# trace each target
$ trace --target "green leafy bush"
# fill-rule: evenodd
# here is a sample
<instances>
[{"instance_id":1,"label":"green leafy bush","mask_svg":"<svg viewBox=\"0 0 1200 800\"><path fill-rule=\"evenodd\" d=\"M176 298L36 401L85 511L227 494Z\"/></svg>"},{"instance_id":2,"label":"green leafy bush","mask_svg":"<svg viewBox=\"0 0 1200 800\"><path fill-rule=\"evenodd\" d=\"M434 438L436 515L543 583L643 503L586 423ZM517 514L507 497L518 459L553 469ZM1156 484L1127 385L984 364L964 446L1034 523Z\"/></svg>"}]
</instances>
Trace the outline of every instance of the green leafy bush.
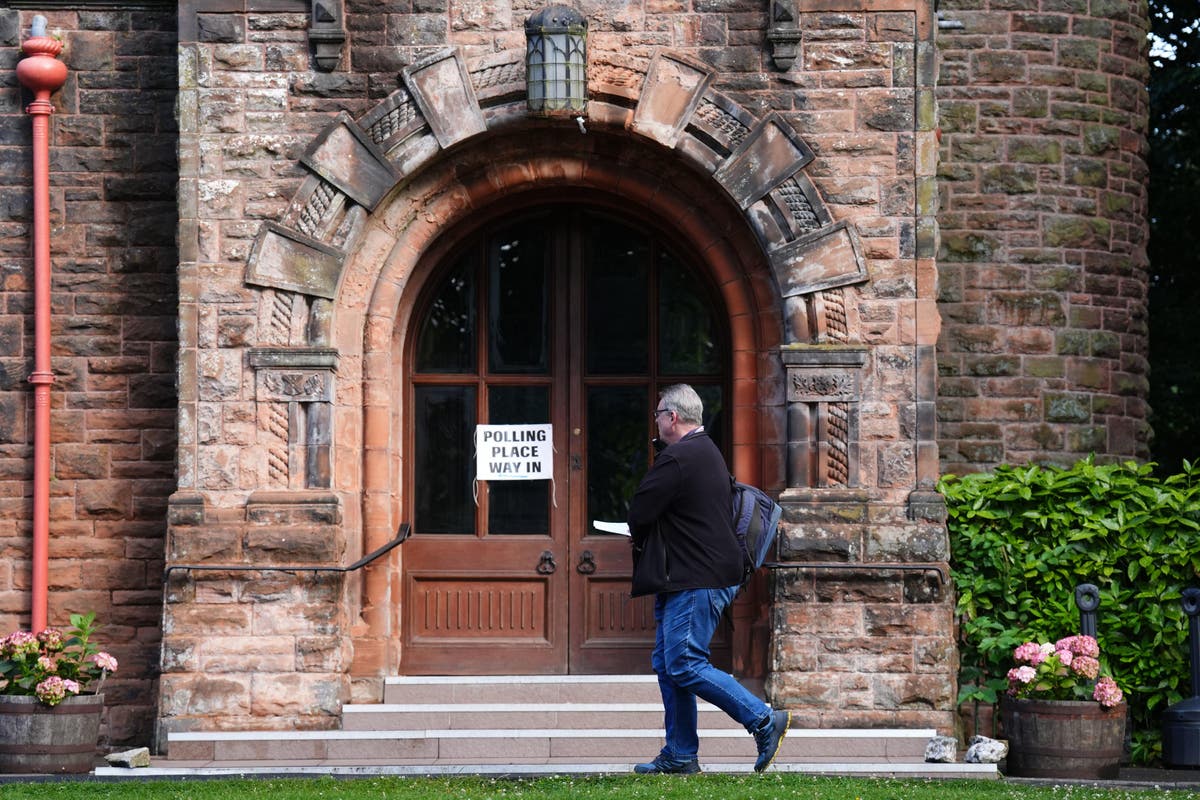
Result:
<instances>
[{"instance_id":1,"label":"green leafy bush","mask_svg":"<svg viewBox=\"0 0 1200 800\"><path fill-rule=\"evenodd\" d=\"M1154 476L1153 465L1132 463L1097 465L1090 458L1069 468L1001 466L994 473L944 477L939 485L948 503L952 570L960 625L960 702L996 702L1015 646L1026 640L1052 640L1079 632L1079 615L1073 591L1080 582L1098 586L1101 600L1097 615L1098 639L1109 670L1128 697L1133 725L1134 761L1147 764L1160 752L1161 712L1190 694L1186 618L1180 603L1183 588L1200 584L1200 468L1184 462L1184 472L1161 479Z\"/></svg>"}]
</instances>

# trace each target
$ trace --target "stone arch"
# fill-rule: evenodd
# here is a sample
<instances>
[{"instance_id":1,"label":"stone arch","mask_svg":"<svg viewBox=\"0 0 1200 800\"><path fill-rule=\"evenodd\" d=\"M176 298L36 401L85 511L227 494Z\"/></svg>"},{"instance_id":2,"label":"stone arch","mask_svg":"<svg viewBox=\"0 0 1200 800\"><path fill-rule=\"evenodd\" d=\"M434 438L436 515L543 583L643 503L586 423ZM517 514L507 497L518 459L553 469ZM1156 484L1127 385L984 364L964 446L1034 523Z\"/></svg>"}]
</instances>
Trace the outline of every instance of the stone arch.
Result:
<instances>
[{"instance_id":1,"label":"stone arch","mask_svg":"<svg viewBox=\"0 0 1200 800\"><path fill-rule=\"evenodd\" d=\"M408 67L402 87L357 121L341 114L310 146L300 160L309 173L281 220L263 225L249 258L245 282L261 289L258 347L252 351L260 410L279 437L272 470L285 487L332 488L358 497L357 509L346 509L346 524L362 532L350 550L368 551L392 538L401 517L399 425L396 397L403 375L398 339L408 327L405 303L424 276L413 271L438 249L440 235L502 199L531 197L548 187L610 198L657 216L693 243L726 302L733 345L734 467L740 476L768 487L854 485L856 429L850 406L857 400L865 350L850 348L777 354L795 344L854 344L858 323L846 295L868 279L854 229L833 220L803 170L814 154L790 125L775 113L758 118L712 87L714 71L691 58L662 50L645 62L609 54L593 61L586 133L575 134L575 122L530 120L525 110L522 53L503 53L470 63L449 49ZM395 658L395 569L373 569L365 575L360 605L367 638L378 643L355 653L355 673L372 674ZM816 479L798 465L811 463L818 427L827 453ZM810 374L826 380L832 370L839 382L796 380Z\"/></svg>"},{"instance_id":2,"label":"stone arch","mask_svg":"<svg viewBox=\"0 0 1200 800\"><path fill-rule=\"evenodd\" d=\"M457 50L443 50L403 70L404 85L358 121L343 113L312 142L300 160L309 173L281 220L263 225L248 261L247 283L269 290L260 310L262 345L319 346L328 340L329 310L348 254L358 247L364 220L395 188L406 185L429 164L479 137L531 124L525 110L523 54L509 51L468 63ZM833 221L814 185L803 172L815 155L791 125L775 112L758 118L711 86L716 71L685 55L659 49L647 62L604 53L593 63L587 126L620 131L672 150L682 163L709 177L738 208L766 258L785 312L784 343L854 341L855 331L837 290L867 281L865 263L851 225Z\"/></svg>"}]
</instances>

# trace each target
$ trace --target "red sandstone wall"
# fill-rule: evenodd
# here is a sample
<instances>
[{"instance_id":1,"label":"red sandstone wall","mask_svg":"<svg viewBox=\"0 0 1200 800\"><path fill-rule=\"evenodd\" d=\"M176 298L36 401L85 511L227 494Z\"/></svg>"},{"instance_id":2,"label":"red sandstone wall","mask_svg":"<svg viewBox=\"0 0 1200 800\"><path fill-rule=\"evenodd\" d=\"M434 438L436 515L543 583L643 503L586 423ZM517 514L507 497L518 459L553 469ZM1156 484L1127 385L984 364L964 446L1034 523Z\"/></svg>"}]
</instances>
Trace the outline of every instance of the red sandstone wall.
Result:
<instances>
[{"instance_id":1,"label":"red sandstone wall","mask_svg":"<svg viewBox=\"0 0 1200 800\"><path fill-rule=\"evenodd\" d=\"M753 117L779 111L816 153L806 171L833 217L855 224L869 281L845 289L846 326L832 341L862 344L873 351L860 406L862 453L851 492L800 492L789 498L788 556L800 559L946 561L945 534L937 503L911 504L913 488L931 489L938 469L933 442L933 349L938 317L933 305L934 66L929 10L924 3L873 0L859 9L838 0L798 3L806 45L791 72L776 71L766 46L767 3L762 0L591 0L579 4L590 20L589 49L592 56L647 58L657 47L668 47L720 69L714 85ZM521 21L540 2L499 0L482 5L434 0L380 4L347 2L347 41L336 72L318 74L309 65L303 11L246 11L239 3L206 3L202 12L182 14L180 252L181 375L180 490L172 507L170 558L254 559L261 554L244 544L254 528L239 521L248 496L261 486L271 440L253 417L254 387L245 370L245 349L273 335L258 307L262 291L245 283L246 259L262 222L281 221L301 182L298 156L339 110L357 119L402 85L397 72L445 46L459 46L470 58L524 49ZM948 725L954 692L951 606L948 595L917 579L839 573L828 579L803 576L782 585L774 694L783 702L807 708L806 724ZM317 727L330 724L343 690L336 657L312 667L298 662L291 676L313 678L284 697L254 674L246 624L272 626L306 603L304 593L248 599L253 609L237 608L239 590L204 583L168 596L161 722L173 730L241 725ZM367 700L372 680L395 667L382 621L395 614L396 596L383 587L365 599L362 629L349 633L356 607L330 622L331 636L354 636L355 692ZM370 222L369 252L386 253L410 223L409 208L420 209L421 226L438 220L424 201L440 172L429 169L396 191ZM339 363L337 446L353 451L363 440L358 354L348 349ZM339 459L333 482L348 518L338 531L350 546L359 542L361 463ZM365 316L375 273L355 274L335 313L349 321ZM268 672L285 672L289 630L272 642ZM374 441L367 458L378 468L386 442ZM835 629L814 624L814 617L839 620Z\"/></svg>"},{"instance_id":2,"label":"red sandstone wall","mask_svg":"<svg viewBox=\"0 0 1200 800\"><path fill-rule=\"evenodd\" d=\"M1001 462L1072 462L1091 453L1110 458L1148 457L1146 138L1147 113L1144 3L1114 0L948 0L940 5L944 19L962 26L939 31L940 195L939 305L944 321L939 347L939 435L943 470L960 473L987 469Z\"/></svg>"},{"instance_id":3,"label":"red sandstone wall","mask_svg":"<svg viewBox=\"0 0 1200 800\"><path fill-rule=\"evenodd\" d=\"M50 138L53 287L52 465L49 621L65 625L69 613L94 610L105 626L97 638L120 660L120 671L106 683L107 724L101 737L105 742L143 744L154 720L159 651L166 499L174 487L176 310L175 186L177 178L173 108L176 82L174 12L49 12L48 32L62 36L69 79L55 96ZM30 625L30 565L32 446L32 390L26 381L33 362L30 121L22 110L31 97L18 86L14 72L21 40L27 37L32 12L0 9L0 416L0 635Z\"/></svg>"},{"instance_id":4,"label":"red sandstone wall","mask_svg":"<svg viewBox=\"0 0 1200 800\"><path fill-rule=\"evenodd\" d=\"M182 15L181 38L196 45L195 74L176 76L174 15L143 12L55 12L49 26L63 34L72 77L56 100L52 133L56 343L52 620L62 622L68 610L96 609L110 626L103 634L124 666L111 687L110 739L145 743L154 718L166 504L174 478L176 312L188 336L185 411L192 411L180 461L185 486L204 488L223 510L204 533L240 542L246 528L236 501L255 486L254 412L244 393L243 350L256 341L256 297L242 282L246 255L262 221L279 219L300 182L299 154L338 110L358 117L397 87L400 68L449 43L475 55L524 46L519 23L537 3L515 0L490 7L439 0L394 3L346 2L348 41L337 72L313 72L305 39L307 2L246 14L242 3ZM1126 0L1010 0L994 9L980 0L947 0L942 9L966 27L941 33L941 280L940 404L943 465L961 471L1030 458L1067 460L1094 449L1122 455L1145 452L1144 74L1137 43L1144 24ZM929 295L931 250L913 216L932 214L932 149L912 131L931 127L920 91L932 85L931 60L912 45L916 20L906 11L806 12L804 61L787 76L770 70L764 45L765 0L653 0L630 4L587 2L593 52L674 47L721 68L720 88L753 112L784 111L818 153L809 173L837 218L855 219L874 281L857 308L864 341L883 347L879 382L902 394L914 369L902 356L919 328L908 301ZM4 247L0 308L0 633L28 623L31 322L28 123L12 69L31 14L1 10L0 246ZM806 639L825 620L878 637L948 627L945 606L868 584L837 580L810 594L795 586L783 625L795 640L780 650L792 698L870 710L877 693L947 698L946 653L923 647L837 660ZM917 471L910 431L926 424L911 403L873 403L863 412L870 484L905 491ZM835 514L804 520L814 549L909 546L902 505L860 522ZM177 213L173 106L178 86L190 93L183 201ZM169 647L168 664L202 679L217 665ZM198 636L213 630L215 605L235 611L229 597L208 595L196 616ZM267 656L308 669L289 629ZM318 642L320 671L340 669L333 640ZM175 265L186 263L184 303L176 295ZM817 615L810 600L849 599ZM245 596L274 598L275 587L265 583ZM245 672L247 658L230 650L227 661ZM178 253L173 239L178 216L184 217ZM270 705L257 713L293 713Z\"/></svg>"}]
</instances>

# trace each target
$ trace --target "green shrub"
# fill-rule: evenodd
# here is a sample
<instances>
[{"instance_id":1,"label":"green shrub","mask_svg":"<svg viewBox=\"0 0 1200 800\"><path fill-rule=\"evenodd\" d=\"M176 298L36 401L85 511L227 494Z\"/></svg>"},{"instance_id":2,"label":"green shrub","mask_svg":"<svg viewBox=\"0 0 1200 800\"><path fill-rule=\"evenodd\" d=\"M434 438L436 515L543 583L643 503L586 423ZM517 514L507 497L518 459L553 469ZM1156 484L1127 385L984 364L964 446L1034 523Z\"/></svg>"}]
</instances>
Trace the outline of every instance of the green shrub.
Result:
<instances>
[{"instance_id":1,"label":"green shrub","mask_svg":"<svg viewBox=\"0 0 1200 800\"><path fill-rule=\"evenodd\" d=\"M1073 594L1078 583L1094 583L1101 593L1096 625L1104 662L1128 697L1133 728L1134 760L1143 764L1155 759L1161 748L1161 713L1189 694L1188 625L1180 603L1182 589L1200 582L1200 468L1185 462L1183 472L1163 479L1155 477L1152 466L1133 463L1097 465L1090 458L1069 468L1001 466L994 473L944 477L939 485L948 503L952 570L960 625L960 702L995 702L1011 666L1013 647L1030 639L1053 640L1079 632L1079 614Z\"/></svg>"}]
</instances>

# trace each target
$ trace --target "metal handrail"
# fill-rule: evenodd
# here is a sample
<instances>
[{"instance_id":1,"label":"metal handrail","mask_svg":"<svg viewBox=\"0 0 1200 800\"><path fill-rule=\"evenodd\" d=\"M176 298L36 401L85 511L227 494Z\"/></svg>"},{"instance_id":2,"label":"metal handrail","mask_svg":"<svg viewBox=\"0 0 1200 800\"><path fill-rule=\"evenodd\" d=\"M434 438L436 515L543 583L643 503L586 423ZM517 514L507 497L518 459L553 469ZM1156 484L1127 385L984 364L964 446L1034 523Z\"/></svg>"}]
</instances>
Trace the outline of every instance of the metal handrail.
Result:
<instances>
[{"instance_id":1,"label":"metal handrail","mask_svg":"<svg viewBox=\"0 0 1200 800\"><path fill-rule=\"evenodd\" d=\"M273 565L247 565L179 564L167 566L164 571L164 582L175 570L202 571L237 571L241 572L260 571L309 572L317 573L326 572L346 573L358 570L386 554L409 538L411 534L411 524L406 522L401 524L394 539L347 566Z\"/></svg>"},{"instance_id":2,"label":"metal handrail","mask_svg":"<svg viewBox=\"0 0 1200 800\"><path fill-rule=\"evenodd\" d=\"M886 571L906 571L937 572L940 584L945 585L949 580L949 575L946 567L936 562L878 562L860 563L838 562L764 562L763 567L774 570L787 569L871 570Z\"/></svg>"}]
</instances>

